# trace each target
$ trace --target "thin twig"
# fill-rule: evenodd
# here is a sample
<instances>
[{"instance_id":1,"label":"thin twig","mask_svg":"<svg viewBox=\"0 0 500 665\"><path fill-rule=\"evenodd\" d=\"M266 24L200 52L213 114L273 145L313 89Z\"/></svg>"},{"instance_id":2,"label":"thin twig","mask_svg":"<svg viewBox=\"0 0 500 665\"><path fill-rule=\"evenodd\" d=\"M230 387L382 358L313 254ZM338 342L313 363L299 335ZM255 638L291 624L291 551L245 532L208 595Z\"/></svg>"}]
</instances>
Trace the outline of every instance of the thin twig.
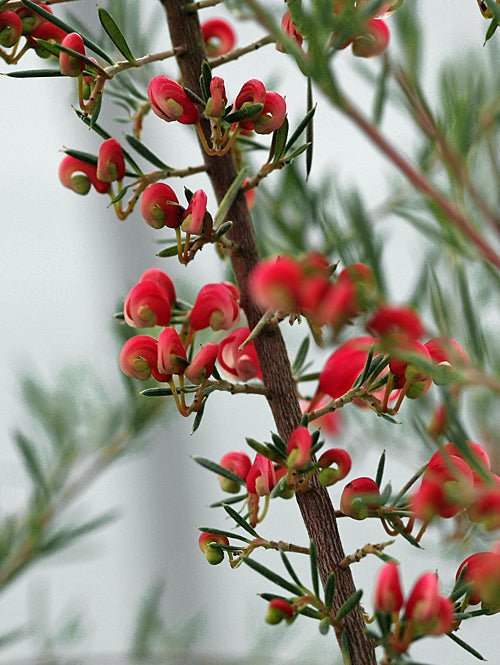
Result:
<instances>
[{"instance_id":1,"label":"thin twig","mask_svg":"<svg viewBox=\"0 0 500 665\"><path fill-rule=\"evenodd\" d=\"M246 46L234 49L226 54L220 56L209 60L210 66L214 68L235 60L266 45L275 43L277 39L272 35L267 35L262 38L251 43Z\"/></svg>"}]
</instances>

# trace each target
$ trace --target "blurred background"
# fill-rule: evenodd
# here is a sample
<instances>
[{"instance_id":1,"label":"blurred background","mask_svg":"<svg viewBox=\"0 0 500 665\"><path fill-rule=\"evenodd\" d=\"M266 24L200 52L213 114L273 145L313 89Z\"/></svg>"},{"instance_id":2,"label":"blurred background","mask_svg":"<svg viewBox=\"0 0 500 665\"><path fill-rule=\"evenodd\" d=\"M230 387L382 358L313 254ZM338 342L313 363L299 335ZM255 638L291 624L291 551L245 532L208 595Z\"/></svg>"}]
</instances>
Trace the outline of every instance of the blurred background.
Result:
<instances>
[{"instance_id":1,"label":"blurred background","mask_svg":"<svg viewBox=\"0 0 500 665\"><path fill-rule=\"evenodd\" d=\"M1 634L22 629L21 637L0 649L0 663L57 662L119 663L139 660L194 663L250 662L255 663L333 663L331 636L319 637L316 624L303 617L290 628L264 624L266 605L255 593L269 590L270 585L251 570L209 566L198 548L196 525L224 527L220 515L206 506L222 497L215 477L194 464L192 454L218 460L226 451L244 447L244 435L263 441L274 425L260 398L220 394L212 396L201 427L191 436L192 420L185 421L165 404L163 414L133 442L132 448L70 505L65 516L76 523L112 511L117 519L60 553L46 559L15 580L0 597ZM186 270L173 259L156 259L158 233L146 225L137 211L122 223L94 190L85 199L62 187L56 177L64 146L96 153L100 142L78 119L70 106L77 104L75 83L67 79L2 79L0 114L2 133L2 234L1 283L2 339L0 509L5 516L26 506L30 483L12 437L18 427L43 440L44 434L23 398L22 379L27 376L54 404L70 401L84 426L125 395L118 365L117 323L112 317L130 288L146 268L160 267L175 280L180 297L189 301L204 282L221 280L224 273L210 249ZM394 173L389 165L346 120L318 96L314 158L310 184L318 186L326 172L338 186L356 186L374 210L386 200ZM446 60L466 66L469 51L487 67L494 45L482 46L486 25L474 0L419 0L418 11L425 39L423 80L432 103L437 100L439 64ZM387 475L397 487L427 456L410 427L377 423L376 441L369 414L346 410L341 437L337 442L353 454L358 475L372 475L383 447L388 451ZM243 82L256 75L287 98L290 122L296 124L306 111L306 90L289 57L268 47L226 67L222 71L228 89L234 96ZM427 245L410 225L391 218L382 220L385 239L383 262L392 300L402 302L412 290ZM421 572L438 568L443 583L451 588L459 556L455 548L440 545L434 532L426 549L419 552L397 542L390 554L412 564L403 568L406 590ZM172 126L148 116L142 139L169 164L181 167L196 164L193 134L188 127ZM271 537L306 544L307 538L294 502L273 506L261 529ZM338 74L360 107L371 105L374 91L348 49L338 56ZM474 659L444 638L423 640L411 651L416 661L470 663ZM166 26L157 0L141 0L139 31L144 35L154 25L154 49L169 48ZM497 615L460 630L490 661L495 662ZM378 525L364 522L340 526L346 551L387 539ZM414 150L404 111L385 115L383 129L405 153ZM97 31L96 4L83 0L53 7L57 16L75 16ZM113 120L124 112L108 101L98 121L120 139L124 127ZM369 586L380 562L369 557L354 570L358 586ZM239 46L254 40L263 32L249 21L236 24ZM144 71L145 83L157 72L176 76L174 63L168 61ZM177 191L207 186L201 175L186 183L176 178L170 184ZM205 10L203 17L231 15L223 6ZM17 67L27 69L41 62L29 53ZM301 330L290 333L292 356L300 341ZM260 560L272 566L274 557L263 555ZM332 488L332 498L338 503L340 488ZM257 191L257 215L264 199ZM400 47L395 39L390 47L396 53ZM296 565L307 572L308 561ZM266 187L273 188L273 174Z\"/></svg>"}]
</instances>

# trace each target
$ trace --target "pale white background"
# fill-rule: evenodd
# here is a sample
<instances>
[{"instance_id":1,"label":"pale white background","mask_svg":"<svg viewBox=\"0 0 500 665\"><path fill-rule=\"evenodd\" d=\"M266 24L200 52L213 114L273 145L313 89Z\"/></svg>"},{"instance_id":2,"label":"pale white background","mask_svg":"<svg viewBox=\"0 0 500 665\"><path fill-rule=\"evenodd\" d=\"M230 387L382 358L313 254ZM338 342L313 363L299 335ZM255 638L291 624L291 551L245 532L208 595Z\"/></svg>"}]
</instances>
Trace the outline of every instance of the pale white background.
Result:
<instances>
[{"instance_id":1,"label":"pale white background","mask_svg":"<svg viewBox=\"0 0 500 665\"><path fill-rule=\"evenodd\" d=\"M31 619L39 627L38 638L0 653L0 662L8 663L37 654L45 630L54 633L62 618L81 608L87 633L75 651L91 655L123 653L129 646L139 602L150 585L165 580L163 607L169 629L175 633L189 618L199 613L198 643L192 645L193 652L212 656L217 663L221 655L244 654L254 648L254 662L274 662L300 655L313 643L318 662L331 662L328 638L317 638L316 625L305 620L287 632L286 627L272 628L263 623L265 604L254 595L271 587L249 570L208 567L198 549L194 524L222 525L222 517L204 506L220 497L214 477L195 466L188 456L198 454L218 459L226 450L244 447L243 435L264 439L273 425L261 400L219 396L212 398L202 428L191 438L190 425L177 417L145 447L145 452L122 461L79 502L77 515L91 516L108 509L118 509L120 520L65 554L38 566L0 597L1 634ZM84 199L61 187L56 177L63 145L97 152L98 140L79 123L69 107L76 102L72 80L22 81L2 78L0 116L2 131L2 236L0 309L3 313L2 338L0 508L4 513L15 509L25 501L26 480L11 442L10 431L24 421L18 386L19 375L30 373L51 385L63 367L84 363L97 373L108 392L119 391L116 349L110 331L116 304L147 267L156 266L166 270L188 289L219 278L215 261L205 251L200 271L179 269L173 261L154 259L156 234L135 214L122 223L105 206L105 198L92 193ZM344 183L361 184L375 205L382 199L390 167L358 134L320 99L316 132L326 138L317 141L313 176L329 168ZM426 28L426 79L432 92L436 66L444 57L457 58L468 48L481 52L485 26L474 0L420 0L421 16ZM290 116L296 121L304 110L304 90L287 58L269 47L222 72L231 95L249 78L279 72L279 91L286 94ZM393 261L387 261L388 282L397 284L393 296L402 299L412 286L416 235L401 224L392 239ZM190 130L162 123L154 117L144 135L145 141L155 136L155 149L171 165L193 164L184 146ZM404 582L407 590L420 572L438 567L445 585L451 586L456 563L439 558L435 547L419 554L398 543L392 551L404 561ZM407 439L411 430L396 434L388 425L389 476L397 477L421 462L423 453ZM293 501L284 506L274 506L262 532L275 538L307 542ZM473 658L444 640L428 639L411 652L417 661L473 663ZM497 617L463 628L462 636L469 637L491 662L495 662ZM386 537L377 525L341 524L346 551ZM357 458L359 476L373 471L380 451L358 433L345 444ZM410 150L403 116L393 116L385 126L395 141ZM380 564L372 559L356 568L357 581L368 586ZM352 95L362 106L368 91L358 78L352 77ZM243 25L240 33L240 44L254 38L253 26ZM94 17L95 3L82 0L78 11ZM345 81L350 81L350 53L341 54L346 68ZM148 13L157 4L152 0L141 0ZM272 650L277 635L287 642ZM191 184L192 188L206 184L200 177ZM182 183L175 180L171 185L181 193ZM163 71L175 75L171 63ZM205 16L225 13L210 9ZM78 386L79 374L75 367L74 382Z\"/></svg>"}]
</instances>

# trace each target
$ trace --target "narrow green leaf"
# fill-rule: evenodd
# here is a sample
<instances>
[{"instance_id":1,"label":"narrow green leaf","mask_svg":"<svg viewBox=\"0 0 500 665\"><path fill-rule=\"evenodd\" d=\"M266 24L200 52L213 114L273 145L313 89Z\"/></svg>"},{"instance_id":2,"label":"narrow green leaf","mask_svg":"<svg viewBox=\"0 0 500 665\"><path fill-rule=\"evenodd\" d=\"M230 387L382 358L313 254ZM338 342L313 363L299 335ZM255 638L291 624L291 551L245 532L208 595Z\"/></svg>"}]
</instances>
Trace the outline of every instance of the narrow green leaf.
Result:
<instances>
[{"instance_id":1,"label":"narrow green leaf","mask_svg":"<svg viewBox=\"0 0 500 665\"><path fill-rule=\"evenodd\" d=\"M318 563L317 552L315 544L313 540L311 540L309 549L310 553L310 558L311 574L314 594L319 598L320 587L319 584L319 576Z\"/></svg>"},{"instance_id":2,"label":"narrow green leaf","mask_svg":"<svg viewBox=\"0 0 500 665\"><path fill-rule=\"evenodd\" d=\"M223 223L236 197L240 191L243 182L247 176L248 170L248 166L246 166L242 169L241 169L227 191L221 202L214 219L213 225L216 230L221 223Z\"/></svg>"},{"instance_id":3,"label":"narrow green leaf","mask_svg":"<svg viewBox=\"0 0 500 665\"><path fill-rule=\"evenodd\" d=\"M19 627L19 628L11 630L7 632L0 635L0 649L4 648L10 645L14 642L22 638L27 636L30 632L24 627ZM0 6L1 9L1 5L8 1L4 0Z\"/></svg>"},{"instance_id":4,"label":"narrow green leaf","mask_svg":"<svg viewBox=\"0 0 500 665\"><path fill-rule=\"evenodd\" d=\"M206 408L207 399L205 398L202 403L200 409L197 411L196 416L193 423L193 427L191 433L192 434L198 429L201 423L204 414L205 406Z\"/></svg>"},{"instance_id":5,"label":"narrow green leaf","mask_svg":"<svg viewBox=\"0 0 500 665\"><path fill-rule=\"evenodd\" d=\"M270 450L267 446L248 437L247 436L246 441L249 446L258 453L262 454L265 457L277 463L282 464L283 460L282 455L279 455Z\"/></svg>"},{"instance_id":6,"label":"narrow green leaf","mask_svg":"<svg viewBox=\"0 0 500 665\"><path fill-rule=\"evenodd\" d=\"M353 386L361 386L369 375L373 358L375 346L376 345L372 344L369 350L365 365L362 371L355 381Z\"/></svg>"},{"instance_id":7,"label":"narrow green leaf","mask_svg":"<svg viewBox=\"0 0 500 665\"><path fill-rule=\"evenodd\" d=\"M280 554L282 561L290 576L297 585L298 587L303 588L304 586L299 578L292 565L287 555L280 549Z\"/></svg>"},{"instance_id":8,"label":"narrow green leaf","mask_svg":"<svg viewBox=\"0 0 500 665\"><path fill-rule=\"evenodd\" d=\"M310 123L311 122L316 110L316 105L309 110L292 134L286 145L284 153L285 154L291 149L297 140Z\"/></svg>"},{"instance_id":9,"label":"narrow green leaf","mask_svg":"<svg viewBox=\"0 0 500 665\"><path fill-rule=\"evenodd\" d=\"M245 557L242 560L250 567L257 572L265 577L272 582L285 589L296 596L302 597L304 594L303 590L298 586L291 583L273 571L269 569L253 559Z\"/></svg>"},{"instance_id":10,"label":"narrow green leaf","mask_svg":"<svg viewBox=\"0 0 500 665\"><path fill-rule=\"evenodd\" d=\"M71 156L82 161L91 165L96 166L98 160L97 156L89 153L78 150L67 148L63 148L63 150L66 154Z\"/></svg>"},{"instance_id":11,"label":"narrow green leaf","mask_svg":"<svg viewBox=\"0 0 500 665\"><path fill-rule=\"evenodd\" d=\"M289 125L287 117L279 129L274 132L275 142L273 164L277 164L285 153L285 149L288 133L288 129Z\"/></svg>"},{"instance_id":12,"label":"narrow green leaf","mask_svg":"<svg viewBox=\"0 0 500 665\"><path fill-rule=\"evenodd\" d=\"M381 455L379 461L376 474L376 482L378 487L380 488L382 481L385 465L386 453L385 449Z\"/></svg>"},{"instance_id":13,"label":"narrow green leaf","mask_svg":"<svg viewBox=\"0 0 500 665\"><path fill-rule=\"evenodd\" d=\"M462 264L457 264L457 278L460 295L460 300L463 310L463 319L467 327L469 347L475 358L482 365L485 361L486 351L484 335L479 325L480 318L474 308L469 288L469 283Z\"/></svg>"},{"instance_id":14,"label":"narrow green leaf","mask_svg":"<svg viewBox=\"0 0 500 665\"><path fill-rule=\"evenodd\" d=\"M201 67L200 86L205 103L211 97L211 93L210 86L212 78L212 71L210 66L207 61L203 61Z\"/></svg>"},{"instance_id":15,"label":"narrow green leaf","mask_svg":"<svg viewBox=\"0 0 500 665\"><path fill-rule=\"evenodd\" d=\"M59 69L36 69L32 70L26 70L16 71L8 73L3 73L4 76L8 76L14 78L29 78L58 77L63 76Z\"/></svg>"},{"instance_id":16,"label":"narrow green leaf","mask_svg":"<svg viewBox=\"0 0 500 665\"><path fill-rule=\"evenodd\" d=\"M481 654L470 645L460 638L453 633L447 633L447 636L453 641L478 659L484 661L486 660Z\"/></svg>"},{"instance_id":17,"label":"narrow green leaf","mask_svg":"<svg viewBox=\"0 0 500 665\"><path fill-rule=\"evenodd\" d=\"M135 62L135 58L132 53L122 33L109 13L101 7L98 6L98 13L101 24L113 43L126 59L131 62Z\"/></svg>"},{"instance_id":18,"label":"narrow green leaf","mask_svg":"<svg viewBox=\"0 0 500 665\"><path fill-rule=\"evenodd\" d=\"M385 103L388 97L387 92L387 86L390 70L388 63L384 60L383 65L378 80L374 103L374 110L373 114L374 122L376 126L380 125L385 107Z\"/></svg>"},{"instance_id":19,"label":"narrow green leaf","mask_svg":"<svg viewBox=\"0 0 500 665\"><path fill-rule=\"evenodd\" d=\"M112 198L108 207L118 202L123 198L125 197L129 188L133 186L134 185L130 184L122 188L122 190L118 193L116 195L113 199ZM126 175L130 175L135 178L135 174L130 174L126 172Z\"/></svg>"},{"instance_id":20,"label":"narrow green leaf","mask_svg":"<svg viewBox=\"0 0 500 665\"><path fill-rule=\"evenodd\" d=\"M294 150L290 153L285 155L285 157L283 158L286 162L290 162L301 154L308 148L310 144L306 143Z\"/></svg>"},{"instance_id":21,"label":"narrow green leaf","mask_svg":"<svg viewBox=\"0 0 500 665\"><path fill-rule=\"evenodd\" d=\"M157 397L172 396L172 391L170 387L156 387L154 388L150 388L142 390L139 394L148 397Z\"/></svg>"},{"instance_id":22,"label":"narrow green leaf","mask_svg":"<svg viewBox=\"0 0 500 665\"><path fill-rule=\"evenodd\" d=\"M80 32L74 28L43 8L30 0L21 0L25 6L32 10L36 14L47 20L51 24L55 25L63 30L67 33ZM99 46L83 35L81 35L84 44L98 55L99 55L111 65L115 64L111 57L102 50Z\"/></svg>"},{"instance_id":23,"label":"narrow green leaf","mask_svg":"<svg viewBox=\"0 0 500 665\"><path fill-rule=\"evenodd\" d=\"M336 615L336 621L342 621L358 604L363 594L363 590L358 588L346 602L341 606Z\"/></svg>"},{"instance_id":24,"label":"narrow green leaf","mask_svg":"<svg viewBox=\"0 0 500 665\"><path fill-rule=\"evenodd\" d=\"M211 534L224 536L228 538L232 538L240 540L250 544L251 540L245 537L235 533L211 527L195 527L200 531L207 533L211 533Z\"/></svg>"},{"instance_id":25,"label":"narrow green leaf","mask_svg":"<svg viewBox=\"0 0 500 665\"><path fill-rule=\"evenodd\" d=\"M302 342L300 346L292 366L292 373L295 375L299 373L306 359L309 350L310 344L310 339L308 335Z\"/></svg>"},{"instance_id":26,"label":"narrow green leaf","mask_svg":"<svg viewBox=\"0 0 500 665\"><path fill-rule=\"evenodd\" d=\"M233 472L210 460L206 458L197 456L192 456L192 458L196 463L205 468L213 472L241 485L244 485L244 480L239 476Z\"/></svg>"},{"instance_id":27,"label":"narrow green leaf","mask_svg":"<svg viewBox=\"0 0 500 665\"><path fill-rule=\"evenodd\" d=\"M306 156L306 180L308 180L312 166L313 150L313 123L312 121L307 125L306 132L307 151ZM308 77L307 82L307 105L308 111L312 110L313 106L312 89L312 84L311 79L312 78Z\"/></svg>"},{"instance_id":28,"label":"narrow green leaf","mask_svg":"<svg viewBox=\"0 0 500 665\"><path fill-rule=\"evenodd\" d=\"M234 224L232 221L228 220L220 225L217 230L216 237L218 239L219 239L228 232L230 231Z\"/></svg>"},{"instance_id":29,"label":"narrow green leaf","mask_svg":"<svg viewBox=\"0 0 500 665\"><path fill-rule=\"evenodd\" d=\"M229 497L225 497L221 500L208 505L209 508L213 508L222 507L224 503L228 505L233 504L246 500L248 494L246 493L235 496Z\"/></svg>"},{"instance_id":30,"label":"narrow green leaf","mask_svg":"<svg viewBox=\"0 0 500 665\"><path fill-rule=\"evenodd\" d=\"M47 497L49 493L45 478L36 451L35 446L32 441L31 441L19 431L14 432L14 438L22 458L26 471L33 481L36 487L40 488Z\"/></svg>"},{"instance_id":31,"label":"narrow green leaf","mask_svg":"<svg viewBox=\"0 0 500 665\"><path fill-rule=\"evenodd\" d=\"M335 594L336 588L336 574L332 571L329 575L326 582L324 590L325 598L325 606L328 611L331 611Z\"/></svg>"},{"instance_id":32,"label":"narrow green leaf","mask_svg":"<svg viewBox=\"0 0 500 665\"><path fill-rule=\"evenodd\" d=\"M168 166L147 147L145 146L143 142L138 139L133 135L125 134L125 137L128 143L143 157L152 164L158 168L164 170L171 170L172 167Z\"/></svg>"},{"instance_id":33,"label":"narrow green leaf","mask_svg":"<svg viewBox=\"0 0 500 665\"><path fill-rule=\"evenodd\" d=\"M281 495L287 488L287 480L286 476L282 478L281 478L271 491L270 496L271 500L272 499L282 496Z\"/></svg>"},{"instance_id":34,"label":"narrow green leaf","mask_svg":"<svg viewBox=\"0 0 500 665\"><path fill-rule=\"evenodd\" d=\"M485 36L484 43L485 43L492 37L496 30L499 24L495 18L492 18L491 22L490 23Z\"/></svg>"},{"instance_id":35,"label":"narrow green leaf","mask_svg":"<svg viewBox=\"0 0 500 665\"><path fill-rule=\"evenodd\" d=\"M331 621L330 617L322 617L322 618L319 623L319 631L321 635L325 635L329 632L331 625Z\"/></svg>"},{"instance_id":36,"label":"narrow green leaf","mask_svg":"<svg viewBox=\"0 0 500 665\"><path fill-rule=\"evenodd\" d=\"M251 527L249 523L236 511L229 505L223 504L224 509L233 520L254 537L257 538L259 537L258 534L253 527Z\"/></svg>"},{"instance_id":37,"label":"narrow green leaf","mask_svg":"<svg viewBox=\"0 0 500 665\"><path fill-rule=\"evenodd\" d=\"M280 451L283 455L286 455L286 448L287 448L286 444L283 440L279 435L279 434L272 432L271 435L274 444Z\"/></svg>"},{"instance_id":38,"label":"narrow green leaf","mask_svg":"<svg viewBox=\"0 0 500 665\"><path fill-rule=\"evenodd\" d=\"M350 646L347 630L344 628L341 638L341 648L343 659L344 665L352 665Z\"/></svg>"},{"instance_id":39,"label":"narrow green leaf","mask_svg":"<svg viewBox=\"0 0 500 665\"><path fill-rule=\"evenodd\" d=\"M263 104L259 103L254 104L250 104L241 109L230 113L224 117L224 121L230 124L243 121L248 121L252 119L259 114L260 114L263 108Z\"/></svg>"},{"instance_id":40,"label":"narrow green leaf","mask_svg":"<svg viewBox=\"0 0 500 665\"><path fill-rule=\"evenodd\" d=\"M174 257L172 256L177 256L178 252L178 248L177 245L172 245L157 253L156 256L163 258ZM184 243L182 243L182 249L184 249Z\"/></svg>"}]
</instances>

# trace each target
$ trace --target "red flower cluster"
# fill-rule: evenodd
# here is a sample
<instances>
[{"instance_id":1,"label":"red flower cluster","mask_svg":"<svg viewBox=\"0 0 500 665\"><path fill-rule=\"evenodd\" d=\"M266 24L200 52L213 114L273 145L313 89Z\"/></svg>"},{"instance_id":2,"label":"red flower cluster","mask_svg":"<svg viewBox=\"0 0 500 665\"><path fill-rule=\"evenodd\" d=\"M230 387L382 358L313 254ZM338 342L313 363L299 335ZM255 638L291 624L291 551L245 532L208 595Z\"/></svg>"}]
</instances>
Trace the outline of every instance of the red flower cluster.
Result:
<instances>
[{"instance_id":1,"label":"red flower cluster","mask_svg":"<svg viewBox=\"0 0 500 665\"><path fill-rule=\"evenodd\" d=\"M84 196L89 192L92 185L98 193L111 193L110 184L115 181L121 182L125 175L125 163L122 148L118 141L112 137L102 142L96 163L90 163L69 155L64 158L59 167L59 178L64 187Z\"/></svg>"},{"instance_id":2,"label":"red flower cluster","mask_svg":"<svg viewBox=\"0 0 500 665\"><path fill-rule=\"evenodd\" d=\"M439 583L437 575L431 572L425 573L418 578L405 604L399 576L399 570L397 564L389 561L379 572L375 584L374 605L376 612L390 614L392 620L395 624L394 631L388 641L393 650L398 653L405 653L411 642L425 635L439 635L450 632L453 626L454 606L451 600L439 593ZM404 615L401 621L399 614L404 605Z\"/></svg>"},{"instance_id":3,"label":"red flower cluster","mask_svg":"<svg viewBox=\"0 0 500 665\"><path fill-rule=\"evenodd\" d=\"M500 528L500 477L490 472L490 460L488 454L478 443L467 441L468 451L461 450L453 443L449 443L444 446L431 457L423 476L421 485L411 498L411 509L416 518L428 523L437 515L447 519L459 514L476 523L481 523L486 530L490 531Z\"/></svg>"}]
</instances>

